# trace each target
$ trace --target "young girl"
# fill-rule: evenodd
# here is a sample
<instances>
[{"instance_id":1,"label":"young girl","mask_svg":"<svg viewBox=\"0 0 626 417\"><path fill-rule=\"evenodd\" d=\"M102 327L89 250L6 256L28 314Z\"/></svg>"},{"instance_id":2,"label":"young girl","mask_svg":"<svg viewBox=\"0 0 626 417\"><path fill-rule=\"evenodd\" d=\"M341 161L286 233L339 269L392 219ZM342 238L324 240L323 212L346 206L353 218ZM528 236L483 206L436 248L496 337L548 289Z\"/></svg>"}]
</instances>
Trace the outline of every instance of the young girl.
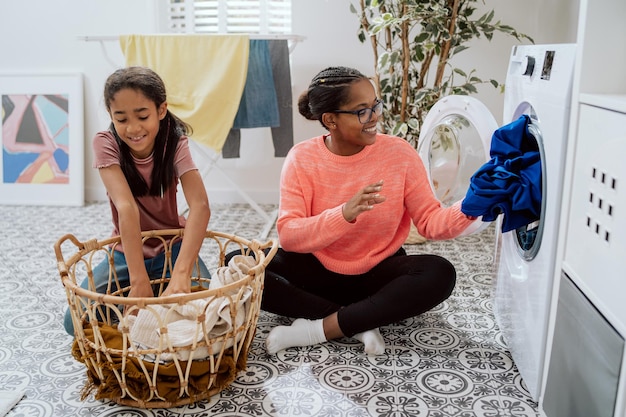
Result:
<instances>
[{"instance_id":1,"label":"young girl","mask_svg":"<svg viewBox=\"0 0 626 417\"><path fill-rule=\"evenodd\" d=\"M299 111L307 119L318 120L328 133L297 144L288 154L282 171L279 215L277 226L281 248L267 267L262 305L264 310L297 319L289 326L278 326L271 330L266 341L268 352L273 353L289 347L310 345L345 336L354 337L364 343L364 351L369 354L383 354L386 346L378 328L427 311L449 297L455 285L456 271L450 262L437 255L407 255L403 247L413 220L420 234L430 239L449 239L460 235L477 220L460 212L460 204L444 209L433 194L423 165L415 149L403 139L377 133L377 124L383 108L369 79L355 69L333 66L320 72L299 99Z\"/></svg>"},{"instance_id":2,"label":"young girl","mask_svg":"<svg viewBox=\"0 0 626 417\"><path fill-rule=\"evenodd\" d=\"M160 77L152 70L142 67L130 67L115 71L106 81L104 91L105 106L111 118L109 130L97 133L93 141L94 161L108 194L114 227L113 236L121 235L121 244L116 246L113 256L121 286L131 285L129 297L154 297L149 278L161 277L165 259L164 248L155 238L142 243L141 232L149 230L184 228L184 239L174 245L172 256L174 266L168 286L163 295L190 292L195 262L204 238L210 216L209 203L203 182L190 154L187 135L191 128L167 109L165 85ZM104 293L108 282L109 261L105 260L93 270L97 293ZM178 215L176 199L177 186L179 179L189 208L188 218ZM73 336L73 323L68 309L64 322L66 331ZM207 277L211 275L200 261L201 275ZM89 281L85 279L81 285L86 289Z\"/></svg>"}]
</instances>

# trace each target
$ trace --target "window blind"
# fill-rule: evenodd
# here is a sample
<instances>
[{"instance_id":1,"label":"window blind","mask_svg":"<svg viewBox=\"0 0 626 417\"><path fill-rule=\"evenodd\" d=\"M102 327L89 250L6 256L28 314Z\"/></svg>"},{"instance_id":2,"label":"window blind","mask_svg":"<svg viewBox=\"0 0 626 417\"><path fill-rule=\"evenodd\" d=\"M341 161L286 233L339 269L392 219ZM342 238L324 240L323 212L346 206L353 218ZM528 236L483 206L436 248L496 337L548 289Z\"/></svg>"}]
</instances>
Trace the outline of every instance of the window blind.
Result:
<instances>
[{"instance_id":1,"label":"window blind","mask_svg":"<svg viewBox=\"0 0 626 417\"><path fill-rule=\"evenodd\" d=\"M177 33L246 33L269 34L291 34L291 0L169 0L167 13L170 32Z\"/></svg>"}]
</instances>

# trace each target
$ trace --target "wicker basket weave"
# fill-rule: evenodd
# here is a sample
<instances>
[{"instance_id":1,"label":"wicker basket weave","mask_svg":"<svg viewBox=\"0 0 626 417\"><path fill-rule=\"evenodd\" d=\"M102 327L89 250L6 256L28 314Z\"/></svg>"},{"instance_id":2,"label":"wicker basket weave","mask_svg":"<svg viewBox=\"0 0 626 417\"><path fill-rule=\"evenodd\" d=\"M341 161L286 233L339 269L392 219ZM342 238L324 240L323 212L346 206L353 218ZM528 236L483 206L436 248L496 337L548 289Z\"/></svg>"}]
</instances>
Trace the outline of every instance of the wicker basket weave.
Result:
<instances>
[{"instance_id":1,"label":"wicker basket weave","mask_svg":"<svg viewBox=\"0 0 626 417\"><path fill-rule=\"evenodd\" d=\"M168 408L201 401L219 392L234 380L238 371L245 369L248 351L256 330L265 273L265 268L278 249L274 240L263 243L220 232L207 231L201 252L210 251L218 255L218 264L214 270L224 270L225 254L240 249L250 262L239 280L210 290L211 277L192 277L192 293L150 298L133 298L124 296L130 291L130 287L120 288L114 268L110 268L108 294L100 294L94 291L92 268L106 257L113 267L114 260L109 251L121 242L119 237L81 242L71 234L63 236L54 246L59 272L65 289L74 326L75 338L72 352L75 358L84 363L87 369L87 381L82 393L82 400L95 391L95 398L111 400L119 404L143 408ZM148 239L159 239L165 247L166 266L160 278L151 280L156 293L160 295L165 289L172 266L170 257L173 244L183 237L183 229L142 232L144 244ZM137 343L131 336L131 325L146 315L156 323L157 346L147 346ZM191 343L183 346L173 344L173 331L177 330L170 320L183 309L193 312L193 318L184 322L193 327ZM214 335L207 327L207 316L218 309L230 324L222 334ZM89 290L79 287L84 276L89 277ZM73 254L65 256L71 249Z\"/></svg>"}]
</instances>

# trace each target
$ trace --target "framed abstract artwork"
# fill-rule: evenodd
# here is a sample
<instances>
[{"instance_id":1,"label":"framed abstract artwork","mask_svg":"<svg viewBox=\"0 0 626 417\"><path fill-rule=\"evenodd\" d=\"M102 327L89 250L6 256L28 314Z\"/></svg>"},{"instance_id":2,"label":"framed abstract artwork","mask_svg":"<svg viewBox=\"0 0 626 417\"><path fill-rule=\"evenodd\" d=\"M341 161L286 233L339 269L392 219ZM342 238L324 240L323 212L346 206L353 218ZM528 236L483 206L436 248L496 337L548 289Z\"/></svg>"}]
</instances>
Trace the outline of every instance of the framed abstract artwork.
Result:
<instances>
[{"instance_id":1,"label":"framed abstract artwork","mask_svg":"<svg viewBox=\"0 0 626 417\"><path fill-rule=\"evenodd\" d=\"M75 206L84 204L84 153L83 86L81 74L57 75L9 75L0 74L0 96L2 103L2 124L0 132L0 143L2 150L0 157L0 204L27 205L68 205Z\"/></svg>"}]
</instances>

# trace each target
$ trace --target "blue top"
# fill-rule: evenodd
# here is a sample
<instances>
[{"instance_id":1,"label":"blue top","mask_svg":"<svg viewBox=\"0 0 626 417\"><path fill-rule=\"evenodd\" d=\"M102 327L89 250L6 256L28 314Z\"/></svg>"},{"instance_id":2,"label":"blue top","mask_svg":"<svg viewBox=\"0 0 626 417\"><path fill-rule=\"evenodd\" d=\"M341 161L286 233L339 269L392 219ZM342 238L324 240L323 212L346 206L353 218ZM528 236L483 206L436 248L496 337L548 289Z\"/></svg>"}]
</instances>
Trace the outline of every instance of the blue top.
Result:
<instances>
[{"instance_id":1,"label":"blue top","mask_svg":"<svg viewBox=\"0 0 626 417\"><path fill-rule=\"evenodd\" d=\"M461 207L462 212L471 216L483 216L483 221L494 221L499 214L503 214L502 232L513 230L540 219L542 192L541 182L542 178L540 153L538 147L537 142L528 131L528 126L531 122L527 115L522 115L519 119L496 130L492 137L490 153L491 159L475 172L470 181L470 186Z\"/></svg>"}]
</instances>

